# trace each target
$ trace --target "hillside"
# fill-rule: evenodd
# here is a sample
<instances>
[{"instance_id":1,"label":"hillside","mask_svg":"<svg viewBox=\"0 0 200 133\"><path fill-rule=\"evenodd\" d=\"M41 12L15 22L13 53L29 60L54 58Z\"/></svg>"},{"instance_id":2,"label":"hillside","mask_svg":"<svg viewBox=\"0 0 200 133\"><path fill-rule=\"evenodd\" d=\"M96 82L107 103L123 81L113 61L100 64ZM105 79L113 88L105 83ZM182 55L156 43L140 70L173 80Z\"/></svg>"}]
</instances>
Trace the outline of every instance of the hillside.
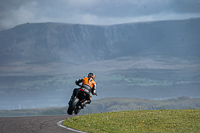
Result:
<instances>
[{"instance_id":1,"label":"hillside","mask_svg":"<svg viewBox=\"0 0 200 133\"><path fill-rule=\"evenodd\" d=\"M200 109L200 98L178 97L180 98L174 98L163 100L158 101L154 100L143 99L135 98L134 99L128 98L106 98L97 100L93 100L91 104L89 105L78 114L82 115L94 113L110 112L115 111L134 110L149 110L168 109ZM0 110L0 117L20 116L44 115L65 115L67 112L67 107L56 107L52 108L47 108L29 109L25 109L5 110Z\"/></svg>"},{"instance_id":2,"label":"hillside","mask_svg":"<svg viewBox=\"0 0 200 133\"><path fill-rule=\"evenodd\" d=\"M82 114L86 114L96 112L94 113L105 112L115 111L132 110L147 110L166 109L189 109L191 108L196 109L200 109L200 98L178 97L180 98L174 98L163 100L158 100L160 101L154 100L143 99L135 98L134 99L128 98L106 98L104 99L96 100L89 105L83 110L79 113Z\"/></svg>"},{"instance_id":3,"label":"hillside","mask_svg":"<svg viewBox=\"0 0 200 133\"><path fill-rule=\"evenodd\" d=\"M47 62L52 61L79 62L102 60L107 59L111 59L115 57L128 56L146 56L153 55L188 58L192 57L196 58L200 58L200 53L198 52L200 39L198 35L200 31L200 18L183 20L173 21L162 21L154 22L132 23L116 25L103 26L71 24L49 23L29 23L20 25L8 30L0 31L0 62L11 61L21 61L25 60L29 62L34 61L39 62L43 61Z\"/></svg>"}]
</instances>

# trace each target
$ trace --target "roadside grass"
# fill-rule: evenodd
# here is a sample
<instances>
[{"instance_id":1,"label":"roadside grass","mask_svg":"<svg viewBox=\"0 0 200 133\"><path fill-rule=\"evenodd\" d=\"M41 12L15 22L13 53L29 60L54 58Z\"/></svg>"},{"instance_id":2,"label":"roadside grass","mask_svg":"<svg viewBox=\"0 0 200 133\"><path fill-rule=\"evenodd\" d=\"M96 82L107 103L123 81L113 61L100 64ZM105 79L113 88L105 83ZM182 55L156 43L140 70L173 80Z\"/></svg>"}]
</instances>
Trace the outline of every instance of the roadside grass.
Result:
<instances>
[{"instance_id":1,"label":"roadside grass","mask_svg":"<svg viewBox=\"0 0 200 133\"><path fill-rule=\"evenodd\" d=\"M68 127L86 132L95 133L130 133L134 132L161 133L195 133L200 132L200 110L198 109L172 109L170 110L163 109L159 110L142 110L130 111L110 112L93 114L78 116L68 119L66 119L62 124Z\"/></svg>"}]
</instances>

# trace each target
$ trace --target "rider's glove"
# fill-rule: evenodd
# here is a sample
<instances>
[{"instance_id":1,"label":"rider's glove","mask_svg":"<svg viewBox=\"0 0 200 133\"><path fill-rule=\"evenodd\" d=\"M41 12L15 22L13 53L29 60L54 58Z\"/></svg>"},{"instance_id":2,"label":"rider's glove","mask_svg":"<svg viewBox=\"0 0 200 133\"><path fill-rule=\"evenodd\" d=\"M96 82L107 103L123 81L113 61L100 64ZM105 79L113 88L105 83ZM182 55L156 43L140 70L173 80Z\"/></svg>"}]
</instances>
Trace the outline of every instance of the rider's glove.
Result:
<instances>
[{"instance_id":1,"label":"rider's glove","mask_svg":"<svg viewBox=\"0 0 200 133\"><path fill-rule=\"evenodd\" d=\"M96 90L97 89L93 90L93 95L96 95Z\"/></svg>"},{"instance_id":2,"label":"rider's glove","mask_svg":"<svg viewBox=\"0 0 200 133\"><path fill-rule=\"evenodd\" d=\"M76 85L81 86L80 83L84 80L82 79L77 79L75 82Z\"/></svg>"}]
</instances>

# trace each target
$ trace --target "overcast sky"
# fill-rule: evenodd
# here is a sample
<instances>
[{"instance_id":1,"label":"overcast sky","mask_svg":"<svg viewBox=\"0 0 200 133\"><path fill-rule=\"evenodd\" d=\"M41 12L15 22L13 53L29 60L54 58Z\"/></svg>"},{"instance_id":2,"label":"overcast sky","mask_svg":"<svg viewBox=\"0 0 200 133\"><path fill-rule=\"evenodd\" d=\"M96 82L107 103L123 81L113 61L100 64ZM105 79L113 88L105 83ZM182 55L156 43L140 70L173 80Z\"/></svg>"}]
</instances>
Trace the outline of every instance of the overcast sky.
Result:
<instances>
[{"instance_id":1,"label":"overcast sky","mask_svg":"<svg viewBox=\"0 0 200 133\"><path fill-rule=\"evenodd\" d=\"M0 0L0 30L11 28L17 25L29 22L29 23L42 22L57 22L68 23L85 24L106 25L124 23L145 21L168 20L193 18L200 17L200 0Z\"/></svg>"}]
</instances>

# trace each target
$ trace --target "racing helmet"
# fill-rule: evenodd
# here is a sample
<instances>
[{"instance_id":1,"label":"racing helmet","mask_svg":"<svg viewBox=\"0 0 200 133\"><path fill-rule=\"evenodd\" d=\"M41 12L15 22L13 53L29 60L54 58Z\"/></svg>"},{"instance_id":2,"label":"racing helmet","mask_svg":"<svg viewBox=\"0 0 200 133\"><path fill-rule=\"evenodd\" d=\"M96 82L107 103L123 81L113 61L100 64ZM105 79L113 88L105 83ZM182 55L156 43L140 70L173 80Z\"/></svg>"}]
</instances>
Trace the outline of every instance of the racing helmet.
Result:
<instances>
[{"instance_id":1,"label":"racing helmet","mask_svg":"<svg viewBox=\"0 0 200 133\"><path fill-rule=\"evenodd\" d=\"M88 78L93 78L94 81L95 79L95 74L93 73L89 73L88 76Z\"/></svg>"}]
</instances>

